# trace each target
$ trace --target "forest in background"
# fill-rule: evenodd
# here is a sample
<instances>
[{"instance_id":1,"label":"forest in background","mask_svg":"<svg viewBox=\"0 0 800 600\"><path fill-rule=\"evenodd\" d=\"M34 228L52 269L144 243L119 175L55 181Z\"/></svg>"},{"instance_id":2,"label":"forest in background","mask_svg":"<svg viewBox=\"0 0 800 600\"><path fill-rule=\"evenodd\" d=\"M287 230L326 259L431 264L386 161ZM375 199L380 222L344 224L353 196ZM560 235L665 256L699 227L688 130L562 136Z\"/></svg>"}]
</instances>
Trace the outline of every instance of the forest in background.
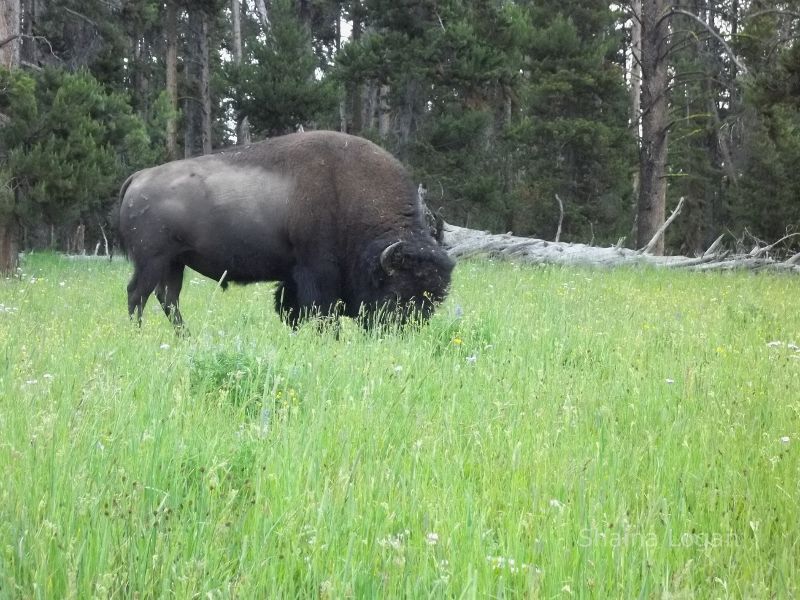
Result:
<instances>
[{"instance_id":1,"label":"forest in background","mask_svg":"<svg viewBox=\"0 0 800 600\"><path fill-rule=\"evenodd\" d=\"M800 2L745 0L637 0L610 4L578 0L53 0L4 0L0 15L0 260L8 269L18 249L43 248L91 252L106 229L120 184L133 171L154 164L303 129L335 129L373 139L399 157L426 191L426 202L450 223L553 240L563 212L561 240L642 247L682 196L686 206L655 252L696 254L726 231L745 244L756 239L774 241L796 231L800 221L800 46L797 42Z\"/></svg>"}]
</instances>

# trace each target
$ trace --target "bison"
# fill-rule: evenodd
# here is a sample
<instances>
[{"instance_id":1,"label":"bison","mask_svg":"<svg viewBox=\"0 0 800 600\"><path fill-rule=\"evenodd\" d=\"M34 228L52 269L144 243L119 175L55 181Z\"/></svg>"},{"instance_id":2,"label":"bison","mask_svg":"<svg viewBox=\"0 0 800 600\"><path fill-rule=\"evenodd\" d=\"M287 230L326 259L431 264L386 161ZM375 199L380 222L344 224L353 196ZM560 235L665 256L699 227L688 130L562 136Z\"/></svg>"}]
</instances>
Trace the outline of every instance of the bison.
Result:
<instances>
[{"instance_id":1,"label":"bison","mask_svg":"<svg viewBox=\"0 0 800 600\"><path fill-rule=\"evenodd\" d=\"M454 264L428 227L414 186L404 167L386 151L364 139L340 133L320 131L288 135L204 156L171 162L135 173L122 185L119 218L119 237L135 269L127 288L129 314L140 323L143 309L152 291L178 332L184 323L178 306L185 266L226 285L230 282L278 281L274 308L292 328L310 315L362 317L365 327L395 319L404 324L410 319L427 319L447 294Z\"/></svg>"}]
</instances>

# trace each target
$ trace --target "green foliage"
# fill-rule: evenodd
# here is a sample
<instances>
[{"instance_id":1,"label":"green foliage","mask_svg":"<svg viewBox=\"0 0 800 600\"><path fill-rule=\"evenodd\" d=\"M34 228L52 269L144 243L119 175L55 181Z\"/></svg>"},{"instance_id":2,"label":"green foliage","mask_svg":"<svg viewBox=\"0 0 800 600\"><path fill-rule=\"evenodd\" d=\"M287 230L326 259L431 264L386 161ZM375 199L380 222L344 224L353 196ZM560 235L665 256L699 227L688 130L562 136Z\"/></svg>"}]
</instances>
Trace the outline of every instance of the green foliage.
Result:
<instances>
[{"instance_id":1,"label":"green foliage","mask_svg":"<svg viewBox=\"0 0 800 600\"><path fill-rule=\"evenodd\" d=\"M254 129L260 137L283 134L294 130L298 125L325 119L336 107L336 89L333 82L317 79L315 71L317 62L311 47L308 31L298 22L293 10L293 3L287 0L272 3L272 24L271 35L265 39L250 39L247 46L249 57L239 68L231 64L227 69L234 111L247 115Z\"/></svg>"},{"instance_id":2,"label":"green foliage","mask_svg":"<svg viewBox=\"0 0 800 600\"><path fill-rule=\"evenodd\" d=\"M747 144L748 152L739 186L731 194L731 212L738 231L745 226L760 239L775 241L790 232L800 231L800 203L796 192L800 187L800 173L796 167L800 162L800 111L791 102L776 104L755 115L748 131Z\"/></svg>"},{"instance_id":3,"label":"green foliage","mask_svg":"<svg viewBox=\"0 0 800 600\"><path fill-rule=\"evenodd\" d=\"M563 230L566 239L588 239L593 232L603 241L614 240L629 227L630 184L627 177L634 162L633 145L627 129L627 97L621 68L612 61L619 42L614 14L606 7L570 10L557 3L534 7L520 2L441 2L411 1L391 7L380 1L367 3L370 30L359 43L345 46L338 59L340 79L389 86L388 101L397 122L383 143L409 163L416 178L428 186L431 204L444 207L447 219L475 226L550 237L554 235L559 213L554 196L558 192L568 207Z\"/></svg>"},{"instance_id":4,"label":"green foliage","mask_svg":"<svg viewBox=\"0 0 800 600\"><path fill-rule=\"evenodd\" d=\"M2 109L11 119L10 126L0 129L0 146L9 149L4 168L9 174L17 191L17 215L27 222L43 221L50 224L70 223L91 213L103 212L116 196L119 184L131 171L153 163L160 158L160 151L154 149L143 122L133 114L126 98L120 94L109 93L85 70L71 75L62 70L46 69L34 77L18 72L0 71L0 86L9 87L10 93L4 97Z\"/></svg>"},{"instance_id":5,"label":"green foliage","mask_svg":"<svg viewBox=\"0 0 800 600\"><path fill-rule=\"evenodd\" d=\"M313 324L291 333L273 312L270 285L232 287L221 296L214 281L188 278L182 299L193 337L178 339L156 303L148 307L141 330L128 322L123 295L130 268L125 262L74 261L37 253L25 260L21 280L0 282L0 594L14 598L168 597L549 598L715 597L788 598L800 596L800 487L800 426L797 280L786 276L632 269L597 271L470 261L458 265L451 297L427 326L402 335L367 335L347 320L337 337L318 334Z\"/></svg>"},{"instance_id":6,"label":"green foliage","mask_svg":"<svg viewBox=\"0 0 800 600\"><path fill-rule=\"evenodd\" d=\"M190 386L195 394L229 402L235 406L243 406L251 413L260 407L269 381L265 366L261 361L250 355L242 352L215 352L197 355L192 358L190 369Z\"/></svg>"},{"instance_id":7,"label":"green foliage","mask_svg":"<svg viewBox=\"0 0 800 600\"><path fill-rule=\"evenodd\" d=\"M745 50L756 60L768 51L771 59L760 63L760 68L748 82L744 90L741 143L738 157L741 175L738 186L730 190L728 195L731 229L740 233L745 227L760 239L775 241L787 233L800 231L800 203L796 192L800 187L800 172L797 168L800 158L800 46L795 40L788 46L774 44L773 39L780 35L773 17L765 14L764 18L755 18L747 29ZM761 35L760 39L749 36Z\"/></svg>"}]
</instances>

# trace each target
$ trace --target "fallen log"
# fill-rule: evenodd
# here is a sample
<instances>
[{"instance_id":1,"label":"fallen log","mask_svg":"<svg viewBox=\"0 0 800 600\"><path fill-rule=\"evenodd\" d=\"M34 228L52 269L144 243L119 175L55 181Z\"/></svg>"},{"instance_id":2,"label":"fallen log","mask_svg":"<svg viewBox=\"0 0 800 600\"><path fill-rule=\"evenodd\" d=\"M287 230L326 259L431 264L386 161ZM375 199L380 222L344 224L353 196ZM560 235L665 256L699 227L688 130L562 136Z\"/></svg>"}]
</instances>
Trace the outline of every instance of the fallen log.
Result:
<instances>
[{"instance_id":1,"label":"fallen log","mask_svg":"<svg viewBox=\"0 0 800 600\"><path fill-rule=\"evenodd\" d=\"M619 244L609 247L600 247L577 243L554 242L505 234L494 234L444 223L442 243L453 258L463 258L481 256L537 264L549 264L606 268L644 265L663 268L682 268L706 271L722 271L738 269L789 272L800 273L800 266L796 256L784 261L771 258L764 252L751 252L747 254L732 254L720 249L723 236L717 239L702 256L695 257L679 256L657 256L643 250L635 250L623 247Z\"/></svg>"}]
</instances>

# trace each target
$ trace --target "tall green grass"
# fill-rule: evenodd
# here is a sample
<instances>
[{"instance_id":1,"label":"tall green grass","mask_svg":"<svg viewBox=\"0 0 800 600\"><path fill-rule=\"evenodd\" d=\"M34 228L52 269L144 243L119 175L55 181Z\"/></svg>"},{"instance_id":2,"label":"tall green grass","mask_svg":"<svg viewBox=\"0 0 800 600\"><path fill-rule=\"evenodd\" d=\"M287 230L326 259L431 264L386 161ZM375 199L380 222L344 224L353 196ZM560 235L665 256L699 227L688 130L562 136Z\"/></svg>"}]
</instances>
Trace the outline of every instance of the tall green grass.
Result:
<instances>
[{"instance_id":1,"label":"tall green grass","mask_svg":"<svg viewBox=\"0 0 800 600\"><path fill-rule=\"evenodd\" d=\"M131 267L123 262L76 261L45 255L26 258L23 279L0 283L0 598L517 597L790 597L800 595L800 350L797 278L746 274L697 274L648 270L600 271L467 262L458 265L450 298L426 328L388 335L365 334L348 321L337 336L309 325L292 334L272 311L271 284L217 290L215 283L187 272L182 308L193 336L178 339L153 299L140 331L128 322L124 289Z\"/></svg>"}]
</instances>

